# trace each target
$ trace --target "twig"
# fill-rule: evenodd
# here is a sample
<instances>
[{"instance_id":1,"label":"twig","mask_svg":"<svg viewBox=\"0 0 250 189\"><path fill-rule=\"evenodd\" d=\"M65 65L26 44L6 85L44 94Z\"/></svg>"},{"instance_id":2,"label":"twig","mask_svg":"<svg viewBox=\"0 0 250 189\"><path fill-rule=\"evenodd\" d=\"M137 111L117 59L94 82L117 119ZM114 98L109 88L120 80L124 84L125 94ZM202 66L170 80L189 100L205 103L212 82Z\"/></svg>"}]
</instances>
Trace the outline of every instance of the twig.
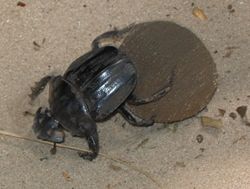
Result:
<instances>
[{"instance_id":1,"label":"twig","mask_svg":"<svg viewBox=\"0 0 250 189\"><path fill-rule=\"evenodd\" d=\"M124 165L143 175L149 179L154 183L160 188L162 188L159 182L156 181L151 175L151 174L133 165L129 162L128 161L112 157L108 155L103 153L99 153L99 155L105 158L116 162ZM38 143L47 145L54 146L54 143L51 142L34 139L28 137L22 136L12 133L5 131L0 130L0 135L16 138ZM80 152L92 152L89 150L66 145L60 144L55 145L59 148L67 149Z\"/></svg>"}]
</instances>

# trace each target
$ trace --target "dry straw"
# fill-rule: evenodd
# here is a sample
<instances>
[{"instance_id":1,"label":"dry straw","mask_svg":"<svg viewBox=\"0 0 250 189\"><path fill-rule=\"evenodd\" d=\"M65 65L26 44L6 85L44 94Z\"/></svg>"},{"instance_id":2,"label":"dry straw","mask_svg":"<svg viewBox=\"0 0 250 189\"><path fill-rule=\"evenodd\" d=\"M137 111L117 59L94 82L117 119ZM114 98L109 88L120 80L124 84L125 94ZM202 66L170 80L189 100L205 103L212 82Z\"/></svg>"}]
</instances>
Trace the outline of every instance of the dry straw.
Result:
<instances>
[{"instance_id":1,"label":"dry straw","mask_svg":"<svg viewBox=\"0 0 250 189\"><path fill-rule=\"evenodd\" d=\"M131 169L143 175L154 183L160 188L162 188L159 182L156 181L156 179L154 179L150 173L141 169L129 162L128 161L112 157L106 154L100 153L99 154L99 155L105 158L121 164L126 166ZM54 146L54 143L51 142L34 139L16 134L5 131L1 131L0 129L0 135L1 135L14 138L26 140L32 142L43 144L47 145ZM56 147L60 148L67 149L79 152L91 152L89 150L71 146L69 146L61 144L57 144Z\"/></svg>"}]
</instances>

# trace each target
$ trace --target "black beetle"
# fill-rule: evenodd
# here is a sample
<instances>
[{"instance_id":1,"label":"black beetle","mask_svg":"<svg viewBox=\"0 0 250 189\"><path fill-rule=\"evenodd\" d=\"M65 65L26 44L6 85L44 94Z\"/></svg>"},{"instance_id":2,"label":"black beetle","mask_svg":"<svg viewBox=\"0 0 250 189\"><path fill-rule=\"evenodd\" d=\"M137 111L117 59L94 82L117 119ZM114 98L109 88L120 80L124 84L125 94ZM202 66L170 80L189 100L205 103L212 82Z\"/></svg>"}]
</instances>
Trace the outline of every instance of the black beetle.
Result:
<instances>
[{"instance_id":1,"label":"black beetle","mask_svg":"<svg viewBox=\"0 0 250 189\"><path fill-rule=\"evenodd\" d=\"M170 89L170 85L163 90L159 91L151 97L144 99L140 99L133 95L133 91L136 86L137 73L133 64L129 57L113 46L98 47L97 40L94 40L93 45L94 48L89 52L75 60L66 71L63 76L47 76L41 79L32 90L31 99L34 100L43 90L48 83L50 83L49 90L49 108L39 108L36 113L34 120L33 129L39 139L50 141L56 143L60 143L64 141L64 134L63 129L70 132L72 136L83 137L87 138L88 146L92 152L84 153L79 153L80 157L85 159L92 160L98 155L99 147L99 143L96 122L105 120L114 113L118 112L131 124L137 126L151 126L154 122L152 118L145 120L132 113L128 108L127 103L138 105L148 103L159 99Z\"/></svg>"}]
</instances>

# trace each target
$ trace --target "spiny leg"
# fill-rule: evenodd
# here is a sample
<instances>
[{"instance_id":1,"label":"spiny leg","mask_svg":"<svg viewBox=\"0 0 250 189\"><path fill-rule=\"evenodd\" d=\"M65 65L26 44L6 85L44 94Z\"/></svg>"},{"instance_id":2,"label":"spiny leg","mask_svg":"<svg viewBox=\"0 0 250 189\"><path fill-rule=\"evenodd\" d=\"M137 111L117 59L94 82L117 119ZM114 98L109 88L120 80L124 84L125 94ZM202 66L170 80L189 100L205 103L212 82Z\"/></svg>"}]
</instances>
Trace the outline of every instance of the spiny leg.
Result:
<instances>
[{"instance_id":1,"label":"spiny leg","mask_svg":"<svg viewBox=\"0 0 250 189\"><path fill-rule=\"evenodd\" d=\"M54 76L46 76L44 77L37 82L35 82L35 86L31 87L31 91L32 91L30 95L29 93L29 96L31 100L32 101L33 101L41 94L48 83L53 77Z\"/></svg>"},{"instance_id":2,"label":"spiny leg","mask_svg":"<svg viewBox=\"0 0 250 189\"><path fill-rule=\"evenodd\" d=\"M116 29L115 30L106 32L100 35L93 40L92 44L92 48L94 49L99 48L105 46L119 46L120 44L126 36L131 30L134 26L136 24L130 24L130 25L120 30Z\"/></svg>"},{"instance_id":3,"label":"spiny leg","mask_svg":"<svg viewBox=\"0 0 250 189\"><path fill-rule=\"evenodd\" d=\"M89 160L91 161L97 157L99 150L99 138L98 136L96 123L91 119L83 121L85 122L81 124L80 125L80 129L84 134L88 143L89 149L93 152L79 152L79 156L83 158L84 159Z\"/></svg>"},{"instance_id":4,"label":"spiny leg","mask_svg":"<svg viewBox=\"0 0 250 189\"><path fill-rule=\"evenodd\" d=\"M154 120L152 118L147 120L146 120L142 118L141 118L133 113L129 108L127 104L125 102L125 104L120 107L119 106L118 112L132 125L140 127L145 127L152 126L154 124Z\"/></svg>"},{"instance_id":5,"label":"spiny leg","mask_svg":"<svg viewBox=\"0 0 250 189\"><path fill-rule=\"evenodd\" d=\"M37 136L37 138L44 140L49 141L56 143L60 143L64 142L64 139L65 135L62 129L60 124L55 120L51 117L49 110L46 108L44 111L41 106L37 111L35 115L33 126L33 130Z\"/></svg>"},{"instance_id":6,"label":"spiny leg","mask_svg":"<svg viewBox=\"0 0 250 189\"><path fill-rule=\"evenodd\" d=\"M169 79L169 80L165 86L163 86L163 88L154 93L152 96L144 98L140 98L135 95L136 94L131 94L127 101L128 104L135 105L141 105L149 103L158 101L159 100L167 94L172 88L173 82L175 75L174 70L176 69L173 69L173 70Z\"/></svg>"},{"instance_id":7,"label":"spiny leg","mask_svg":"<svg viewBox=\"0 0 250 189\"><path fill-rule=\"evenodd\" d=\"M157 101L159 100L167 94L171 89L171 87L167 87L165 88L160 90L153 94L152 96L144 98L140 98L134 94L131 95L128 100L127 99L128 104L135 105L136 105L136 106L145 104Z\"/></svg>"}]
</instances>

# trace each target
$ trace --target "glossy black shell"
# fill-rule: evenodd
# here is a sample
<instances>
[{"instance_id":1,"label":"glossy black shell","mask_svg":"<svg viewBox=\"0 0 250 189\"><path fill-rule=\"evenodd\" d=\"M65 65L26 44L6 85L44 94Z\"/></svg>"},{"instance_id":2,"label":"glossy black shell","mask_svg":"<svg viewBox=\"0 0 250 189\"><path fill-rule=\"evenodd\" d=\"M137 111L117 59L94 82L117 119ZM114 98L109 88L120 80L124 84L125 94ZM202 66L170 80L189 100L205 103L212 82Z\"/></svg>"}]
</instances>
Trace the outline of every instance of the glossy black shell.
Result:
<instances>
[{"instance_id":1,"label":"glossy black shell","mask_svg":"<svg viewBox=\"0 0 250 189\"><path fill-rule=\"evenodd\" d=\"M75 60L69 67L64 74L63 78L71 83L82 95L83 100L87 105L89 112L92 118L97 121L102 120L106 118L120 106L125 101L135 88L137 76L135 67L129 58L114 47L108 46L102 48L91 51Z\"/></svg>"}]
</instances>

